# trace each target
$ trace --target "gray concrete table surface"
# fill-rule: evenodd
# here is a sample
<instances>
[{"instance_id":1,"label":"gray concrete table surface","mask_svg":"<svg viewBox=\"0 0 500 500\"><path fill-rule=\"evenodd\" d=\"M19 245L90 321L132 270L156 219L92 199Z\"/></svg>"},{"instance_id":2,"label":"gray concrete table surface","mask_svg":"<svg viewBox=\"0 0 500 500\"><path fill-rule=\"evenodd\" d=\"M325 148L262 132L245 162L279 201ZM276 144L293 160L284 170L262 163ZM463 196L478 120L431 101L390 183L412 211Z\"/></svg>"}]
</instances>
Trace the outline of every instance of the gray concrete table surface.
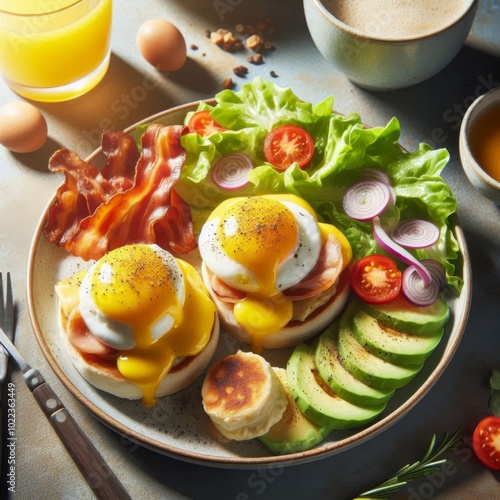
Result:
<instances>
[{"instance_id":1,"label":"gray concrete table surface","mask_svg":"<svg viewBox=\"0 0 500 500\"><path fill-rule=\"evenodd\" d=\"M477 96L500 84L500 3L496 0L482 0L472 30L463 49L445 69L427 82L397 92L375 93L359 89L322 58L312 42L305 23L300 0L271 2L242 0L144 0L140 2L114 0L112 55L109 72L99 86L83 97L66 103L38 104L49 124L49 141L36 153L19 155L0 148L0 272L11 271L20 309L16 342L33 366L39 368L134 498L196 499L347 499L381 482L403 465L421 459L434 432L439 438L465 424L461 453L451 453L445 469L411 483L391 498L440 498L445 499L500 498L499 475L480 465L470 450L470 440L475 424L488 413L488 380L492 367L500 367L500 228L499 208L480 196L469 183L462 170L458 154L458 132L464 112ZM368 125L384 125L396 115L402 126L401 144L413 150L422 142L448 149L452 158L442 174L458 199L458 216L466 236L472 264L474 297L464 337L451 363L423 400L393 426L362 444L334 456L306 464L284 467L277 465L260 470L224 469L192 464L142 448L131 447L81 406L59 381L42 354L31 329L26 300L26 271L30 244L38 219L61 180L48 173L47 164L50 155L61 146L74 150L84 157L97 147L102 128L123 129L148 116L179 104L213 97L228 76L239 86L257 75L271 79L281 86L290 86L298 96L315 103L333 94L337 112L357 111ZM14 373L16 416L16 490L13 499L81 499L94 497L41 413L18 373ZM168 18L181 29L188 45L188 62L178 73L167 75L156 72L139 54L134 37L141 23L150 18ZM205 29L233 28L236 23L252 21L260 12L270 15L278 29L274 41L276 48L261 66L250 66L244 57L224 52L207 40ZM0 82L0 105L19 99L4 83ZM232 69L242 63L251 69L245 79L233 75Z\"/></svg>"}]
</instances>

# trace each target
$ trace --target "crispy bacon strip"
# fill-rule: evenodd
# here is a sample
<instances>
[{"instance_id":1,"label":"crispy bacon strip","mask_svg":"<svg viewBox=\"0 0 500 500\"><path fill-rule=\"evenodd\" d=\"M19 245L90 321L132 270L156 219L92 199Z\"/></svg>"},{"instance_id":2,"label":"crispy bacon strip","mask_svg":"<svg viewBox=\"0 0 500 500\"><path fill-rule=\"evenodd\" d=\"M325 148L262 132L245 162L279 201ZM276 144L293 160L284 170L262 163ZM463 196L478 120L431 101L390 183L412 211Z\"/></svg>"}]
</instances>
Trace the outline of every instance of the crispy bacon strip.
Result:
<instances>
[{"instance_id":1,"label":"crispy bacon strip","mask_svg":"<svg viewBox=\"0 0 500 500\"><path fill-rule=\"evenodd\" d=\"M108 162L101 172L90 164L80 159L76 153L63 149L55 153L49 162L49 169L54 172L64 172L65 180L58 190L56 200L49 210L45 231L48 240L61 246L73 254L86 260L99 258L108 251L123 245L137 242L154 243L176 254L188 253L196 247L189 205L184 202L172 188L180 177L186 154L179 141L186 129L182 126L167 127L156 124L149 127L142 137L142 152L140 156L133 138L122 132L103 133L102 148Z\"/></svg>"},{"instance_id":2,"label":"crispy bacon strip","mask_svg":"<svg viewBox=\"0 0 500 500\"><path fill-rule=\"evenodd\" d=\"M131 181L130 188L132 184L135 174L136 165L139 158L139 153L135 142L130 135L120 132L106 132L102 135L101 144L103 152L107 157L107 162L101 173L102 176L113 184L123 179Z\"/></svg>"},{"instance_id":3,"label":"crispy bacon strip","mask_svg":"<svg viewBox=\"0 0 500 500\"><path fill-rule=\"evenodd\" d=\"M180 176L185 159L185 152L180 143L180 138L186 132L183 126L165 126L154 124L147 129L142 138L142 153L137 164L134 186L126 192L116 194L100 205L94 213L81 221L78 231L65 247L70 252L86 260L99 258L107 252L122 245L139 242L148 243L156 243L175 254L187 253L196 247L189 207L172 189Z\"/></svg>"},{"instance_id":4,"label":"crispy bacon strip","mask_svg":"<svg viewBox=\"0 0 500 500\"><path fill-rule=\"evenodd\" d=\"M139 155L136 145L132 138L123 132L108 132L103 134L102 143L103 152L107 157L107 162L101 173L97 168L82 160L76 153L63 148L54 153L49 162L49 171L64 173L65 179L56 193L56 199L49 209L47 221L44 230L46 236L50 242L63 246L67 245L78 231L81 220L90 215L104 202L116 193L132 188L135 168Z\"/></svg>"}]
</instances>

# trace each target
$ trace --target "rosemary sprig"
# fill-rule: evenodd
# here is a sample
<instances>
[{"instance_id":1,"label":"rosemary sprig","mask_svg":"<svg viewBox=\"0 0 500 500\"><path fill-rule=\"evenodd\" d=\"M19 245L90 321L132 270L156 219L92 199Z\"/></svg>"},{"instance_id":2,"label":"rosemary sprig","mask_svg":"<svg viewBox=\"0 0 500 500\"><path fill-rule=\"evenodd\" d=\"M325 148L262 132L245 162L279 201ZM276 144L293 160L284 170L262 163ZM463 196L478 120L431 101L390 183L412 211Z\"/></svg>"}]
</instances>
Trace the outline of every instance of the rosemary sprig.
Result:
<instances>
[{"instance_id":1,"label":"rosemary sprig","mask_svg":"<svg viewBox=\"0 0 500 500\"><path fill-rule=\"evenodd\" d=\"M462 435L463 425L452 435L446 433L440 445L436 447L436 435L433 435L429 448L422 459L412 464L407 464L397 471L393 476L374 488L359 495L357 499L368 498L377 499L386 498L386 495L394 492L407 485L409 481L421 476L438 471L441 465L445 463L447 459L438 459L438 457L447 451L452 449Z\"/></svg>"}]
</instances>

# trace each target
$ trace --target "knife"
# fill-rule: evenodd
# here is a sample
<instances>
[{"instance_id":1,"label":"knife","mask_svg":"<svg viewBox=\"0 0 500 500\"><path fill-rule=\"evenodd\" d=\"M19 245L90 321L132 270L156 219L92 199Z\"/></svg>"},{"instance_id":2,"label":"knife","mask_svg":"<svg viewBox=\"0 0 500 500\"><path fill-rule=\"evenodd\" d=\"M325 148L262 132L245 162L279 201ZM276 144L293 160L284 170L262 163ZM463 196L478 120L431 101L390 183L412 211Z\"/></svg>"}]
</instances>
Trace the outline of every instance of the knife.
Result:
<instances>
[{"instance_id":1,"label":"knife","mask_svg":"<svg viewBox=\"0 0 500 500\"><path fill-rule=\"evenodd\" d=\"M129 495L97 450L81 429L38 370L31 367L25 360L0 327L0 343L7 351L20 369L24 380L45 415L96 496L100 499L131 499Z\"/></svg>"},{"instance_id":2,"label":"knife","mask_svg":"<svg viewBox=\"0 0 500 500\"><path fill-rule=\"evenodd\" d=\"M14 311L12 306L13 302L10 273L7 273L6 304L4 308L4 290L2 273L0 273L0 325L4 330L8 337L8 338L12 340L14 332ZM7 376L8 366L8 360L9 360L7 351L0 345L0 384L3 384ZM10 306L10 310L6 309Z\"/></svg>"},{"instance_id":3,"label":"knife","mask_svg":"<svg viewBox=\"0 0 500 500\"><path fill-rule=\"evenodd\" d=\"M8 384L10 375L9 368L9 357L7 351L0 345L0 426L1 430L0 435L0 475L1 479L0 484L0 497L4 498L8 498L8 488L7 479L9 470L9 466L7 458L9 455L9 450L7 446L7 439L9 420L7 408L8 392ZM7 271L6 280L6 288L4 293L3 273L0 272L0 326L12 341L14 333L15 310L13 303L11 275Z\"/></svg>"}]
</instances>

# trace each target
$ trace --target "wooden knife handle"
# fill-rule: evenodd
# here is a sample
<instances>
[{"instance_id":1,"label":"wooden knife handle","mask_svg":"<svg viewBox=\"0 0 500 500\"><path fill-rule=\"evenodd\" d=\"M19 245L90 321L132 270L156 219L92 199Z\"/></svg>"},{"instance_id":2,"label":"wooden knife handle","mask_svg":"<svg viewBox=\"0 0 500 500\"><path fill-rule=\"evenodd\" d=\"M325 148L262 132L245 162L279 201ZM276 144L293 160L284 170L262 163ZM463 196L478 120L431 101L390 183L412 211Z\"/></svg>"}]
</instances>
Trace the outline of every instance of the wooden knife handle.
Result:
<instances>
[{"instance_id":1,"label":"wooden knife handle","mask_svg":"<svg viewBox=\"0 0 500 500\"><path fill-rule=\"evenodd\" d=\"M72 458L98 499L131 499L129 495L92 443L84 434L76 422L47 383L43 381L32 390L34 397Z\"/></svg>"}]
</instances>

